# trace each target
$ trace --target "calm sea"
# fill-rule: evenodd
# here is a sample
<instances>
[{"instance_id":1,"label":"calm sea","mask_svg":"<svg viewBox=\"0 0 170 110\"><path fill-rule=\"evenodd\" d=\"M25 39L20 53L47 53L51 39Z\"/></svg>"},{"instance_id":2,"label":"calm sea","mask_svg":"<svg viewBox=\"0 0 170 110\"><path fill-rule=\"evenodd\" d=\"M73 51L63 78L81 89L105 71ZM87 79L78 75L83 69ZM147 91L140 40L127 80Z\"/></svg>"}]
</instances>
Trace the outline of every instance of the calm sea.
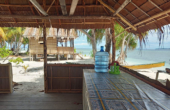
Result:
<instances>
[{"instance_id":1,"label":"calm sea","mask_svg":"<svg viewBox=\"0 0 170 110\"><path fill-rule=\"evenodd\" d=\"M170 68L170 50L134 50L132 51L128 51L128 52L126 60L127 63L132 65L135 64L145 64L154 63L161 62L165 62L165 66L157 68L153 68L155 69L164 70L166 68ZM92 51L92 49L86 48L76 48L77 53L81 52L84 55L88 56L90 55L90 51ZM116 53L117 54L119 54L118 50ZM99 52L99 49L98 50Z\"/></svg>"}]
</instances>

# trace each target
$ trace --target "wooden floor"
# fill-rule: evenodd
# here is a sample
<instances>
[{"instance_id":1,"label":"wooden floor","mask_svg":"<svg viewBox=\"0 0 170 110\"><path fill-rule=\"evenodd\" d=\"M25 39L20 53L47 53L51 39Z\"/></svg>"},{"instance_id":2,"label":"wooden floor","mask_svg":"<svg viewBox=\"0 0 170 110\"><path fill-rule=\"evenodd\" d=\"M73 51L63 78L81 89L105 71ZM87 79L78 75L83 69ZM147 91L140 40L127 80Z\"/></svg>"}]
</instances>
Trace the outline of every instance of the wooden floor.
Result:
<instances>
[{"instance_id":1,"label":"wooden floor","mask_svg":"<svg viewBox=\"0 0 170 110\"><path fill-rule=\"evenodd\" d=\"M36 93L15 93L15 92L11 94L0 94L0 110L29 110L27 109L32 110L30 109L37 110L66 110L64 109L71 110L81 110L83 109L82 100L82 94L72 94L54 93L50 93L46 94L42 92Z\"/></svg>"}]
</instances>

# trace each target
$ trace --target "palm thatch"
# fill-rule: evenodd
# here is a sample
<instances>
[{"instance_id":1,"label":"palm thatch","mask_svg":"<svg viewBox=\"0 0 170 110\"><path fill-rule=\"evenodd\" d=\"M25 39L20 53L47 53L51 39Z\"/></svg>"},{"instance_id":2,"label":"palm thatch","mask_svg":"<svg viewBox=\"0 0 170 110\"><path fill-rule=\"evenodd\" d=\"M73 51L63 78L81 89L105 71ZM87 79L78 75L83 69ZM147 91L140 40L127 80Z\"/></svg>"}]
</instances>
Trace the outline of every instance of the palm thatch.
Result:
<instances>
[{"instance_id":1,"label":"palm thatch","mask_svg":"<svg viewBox=\"0 0 170 110\"><path fill-rule=\"evenodd\" d=\"M60 29L54 28L47 28L46 31L47 35L47 39L50 37L60 39L69 39L67 40L72 39L76 39L78 37L75 29L64 29L58 28ZM43 35L42 28L28 28L28 26L25 30L25 31L23 35L25 37L29 38L33 38L38 39L43 37Z\"/></svg>"}]
</instances>

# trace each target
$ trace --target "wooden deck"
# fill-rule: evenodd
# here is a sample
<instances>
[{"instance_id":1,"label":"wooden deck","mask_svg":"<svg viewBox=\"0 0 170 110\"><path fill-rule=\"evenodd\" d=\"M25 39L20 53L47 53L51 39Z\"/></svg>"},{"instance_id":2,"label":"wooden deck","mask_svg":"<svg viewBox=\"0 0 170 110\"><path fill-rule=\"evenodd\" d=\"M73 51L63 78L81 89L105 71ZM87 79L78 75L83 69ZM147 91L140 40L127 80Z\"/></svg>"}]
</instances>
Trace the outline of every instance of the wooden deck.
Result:
<instances>
[{"instance_id":1,"label":"wooden deck","mask_svg":"<svg viewBox=\"0 0 170 110\"><path fill-rule=\"evenodd\" d=\"M11 94L0 94L0 110L9 110L7 109L14 110L26 110L30 109L39 110L60 110L64 109L71 110L81 110L83 109L82 102L82 94L70 94L54 93L50 93L46 94L42 92L36 93L16 93L15 92Z\"/></svg>"}]
</instances>

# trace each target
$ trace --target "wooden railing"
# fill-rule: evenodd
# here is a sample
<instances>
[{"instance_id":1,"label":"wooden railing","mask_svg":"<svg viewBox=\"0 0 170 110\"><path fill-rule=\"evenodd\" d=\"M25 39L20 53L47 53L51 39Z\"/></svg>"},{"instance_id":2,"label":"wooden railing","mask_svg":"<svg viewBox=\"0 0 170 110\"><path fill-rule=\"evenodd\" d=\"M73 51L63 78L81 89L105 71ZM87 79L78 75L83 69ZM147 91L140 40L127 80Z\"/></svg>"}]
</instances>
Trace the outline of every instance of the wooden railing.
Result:
<instances>
[{"instance_id":1,"label":"wooden railing","mask_svg":"<svg viewBox=\"0 0 170 110\"><path fill-rule=\"evenodd\" d=\"M80 93L82 92L83 74L83 69L94 69L94 65L90 64L91 65L83 64L47 64L47 74L45 76L45 91L46 93L51 92L56 92L73 93Z\"/></svg>"}]
</instances>

